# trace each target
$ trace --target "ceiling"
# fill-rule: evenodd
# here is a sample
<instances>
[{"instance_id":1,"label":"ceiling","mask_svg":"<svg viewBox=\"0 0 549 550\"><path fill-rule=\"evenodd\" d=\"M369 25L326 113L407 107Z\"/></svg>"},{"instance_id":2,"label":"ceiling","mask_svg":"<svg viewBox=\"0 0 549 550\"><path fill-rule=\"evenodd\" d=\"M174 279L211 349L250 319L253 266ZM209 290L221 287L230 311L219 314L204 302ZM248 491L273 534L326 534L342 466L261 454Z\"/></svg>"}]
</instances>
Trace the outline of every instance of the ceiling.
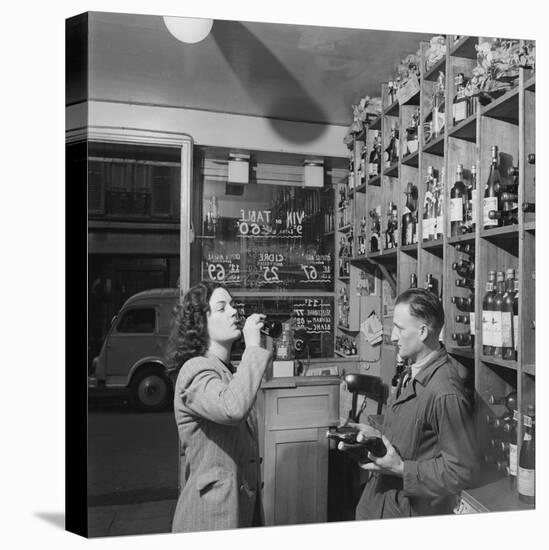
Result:
<instances>
[{"instance_id":1,"label":"ceiling","mask_svg":"<svg viewBox=\"0 0 549 550\"><path fill-rule=\"evenodd\" d=\"M211 34L198 44L182 44L169 33L161 16L89 12L88 75L72 71L70 61L79 50L75 42L77 32L67 27L67 105L86 100L86 88L90 99L151 104L217 111L295 121L306 121L347 126L352 120L351 104L356 104L364 95L380 96L381 83L391 79L398 62L408 54L417 52L421 40L429 40L436 32L429 34L219 20L215 20Z\"/></svg>"}]
</instances>

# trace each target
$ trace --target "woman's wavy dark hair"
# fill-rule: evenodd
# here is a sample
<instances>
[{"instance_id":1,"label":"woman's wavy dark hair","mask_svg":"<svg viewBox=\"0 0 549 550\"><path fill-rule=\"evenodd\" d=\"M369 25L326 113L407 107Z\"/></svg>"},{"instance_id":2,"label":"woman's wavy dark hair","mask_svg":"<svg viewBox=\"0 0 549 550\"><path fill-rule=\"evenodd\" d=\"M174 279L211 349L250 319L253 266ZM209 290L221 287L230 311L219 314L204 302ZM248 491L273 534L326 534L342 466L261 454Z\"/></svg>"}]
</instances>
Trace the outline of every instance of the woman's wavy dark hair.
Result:
<instances>
[{"instance_id":1,"label":"woman's wavy dark hair","mask_svg":"<svg viewBox=\"0 0 549 550\"><path fill-rule=\"evenodd\" d=\"M172 324L166 350L166 366L171 375L176 374L184 363L192 357L204 355L209 345L209 338L207 326L207 315L210 311L209 301L213 292L217 288L225 288L224 284L206 281L196 284L185 293L182 302L174 306Z\"/></svg>"}]
</instances>

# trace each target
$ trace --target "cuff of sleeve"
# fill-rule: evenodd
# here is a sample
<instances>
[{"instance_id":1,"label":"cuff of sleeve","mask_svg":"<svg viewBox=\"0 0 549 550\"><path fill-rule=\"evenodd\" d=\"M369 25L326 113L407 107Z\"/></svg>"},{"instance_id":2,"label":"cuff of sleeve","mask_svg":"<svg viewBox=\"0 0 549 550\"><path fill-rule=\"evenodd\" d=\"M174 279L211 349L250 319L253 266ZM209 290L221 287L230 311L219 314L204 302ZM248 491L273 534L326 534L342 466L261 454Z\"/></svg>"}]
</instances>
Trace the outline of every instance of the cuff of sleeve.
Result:
<instances>
[{"instance_id":1,"label":"cuff of sleeve","mask_svg":"<svg viewBox=\"0 0 549 550\"><path fill-rule=\"evenodd\" d=\"M252 354L262 359L268 360L272 355L271 352L259 346L249 346L247 347L246 347L243 354L243 359L245 354L246 355Z\"/></svg>"},{"instance_id":2,"label":"cuff of sleeve","mask_svg":"<svg viewBox=\"0 0 549 550\"><path fill-rule=\"evenodd\" d=\"M418 488L419 484L418 479L418 462L414 461L404 460L403 483L403 491L405 495L413 495L418 493Z\"/></svg>"}]
</instances>

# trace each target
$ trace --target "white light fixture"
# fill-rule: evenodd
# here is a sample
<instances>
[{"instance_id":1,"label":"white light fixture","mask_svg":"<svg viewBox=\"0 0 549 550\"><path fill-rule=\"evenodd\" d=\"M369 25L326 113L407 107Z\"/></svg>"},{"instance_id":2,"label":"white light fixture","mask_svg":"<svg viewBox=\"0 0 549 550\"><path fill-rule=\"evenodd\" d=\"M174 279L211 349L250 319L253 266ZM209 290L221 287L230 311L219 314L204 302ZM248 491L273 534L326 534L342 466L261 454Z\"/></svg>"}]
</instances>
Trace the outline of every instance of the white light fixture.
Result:
<instances>
[{"instance_id":1,"label":"white light fixture","mask_svg":"<svg viewBox=\"0 0 549 550\"><path fill-rule=\"evenodd\" d=\"M304 183L305 187L324 187L324 169L323 160L314 160L306 159L304 162Z\"/></svg>"},{"instance_id":2,"label":"white light fixture","mask_svg":"<svg viewBox=\"0 0 549 550\"><path fill-rule=\"evenodd\" d=\"M176 38L182 42L191 44L200 42L208 36L213 24L213 19L178 17L163 16L164 22L170 33Z\"/></svg>"},{"instance_id":3,"label":"white light fixture","mask_svg":"<svg viewBox=\"0 0 549 550\"><path fill-rule=\"evenodd\" d=\"M249 184L249 165L250 155L243 153L229 153L228 170L228 182L230 183Z\"/></svg>"}]
</instances>

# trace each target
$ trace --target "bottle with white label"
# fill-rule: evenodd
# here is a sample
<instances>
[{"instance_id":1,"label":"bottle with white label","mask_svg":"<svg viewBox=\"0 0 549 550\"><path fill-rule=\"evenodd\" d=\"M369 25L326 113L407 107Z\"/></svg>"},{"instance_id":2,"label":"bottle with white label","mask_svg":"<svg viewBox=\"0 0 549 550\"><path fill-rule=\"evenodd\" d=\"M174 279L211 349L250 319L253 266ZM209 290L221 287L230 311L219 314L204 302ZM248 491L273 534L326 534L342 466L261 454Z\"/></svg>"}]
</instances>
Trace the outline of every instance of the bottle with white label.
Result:
<instances>
[{"instance_id":1,"label":"bottle with white label","mask_svg":"<svg viewBox=\"0 0 549 550\"><path fill-rule=\"evenodd\" d=\"M457 236L463 233L464 214L467 197L467 191L463 181L463 164L458 164L457 166L455 182L450 192L450 222L451 236Z\"/></svg>"},{"instance_id":2,"label":"bottle with white label","mask_svg":"<svg viewBox=\"0 0 549 550\"><path fill-rule=\"evenodd\" d=\"M500 187L501 178L498 165L498 146L493 146L491 150L492 157L489 176L486 185L483 203L483 229L490 229L498 226L500 221L496 218L491 218L489 214L492 211L499 211L499 196L497 191Z\"/></svg>"},{"instance_id":3,"label":"bottle with white label","mask_svg":"<svg viewBox=\"0 0 549 550\"><path fill-rule=\"evenodd\" d=\"M528 405L527 413L524 417L524 434L519 456L518 479L518 487L519 499L524 502L530 504L535 504L535 437L534 408L532 405Z\"/></svg>"},{"instance_id":4,"label":"bottle with white label","mask_svg":"<svg viewBox=\"0 0 549 550\"><path fill-rule=\"evenodd\" d=\"M434 230L433 208L435 199L433 193L433 180L434 170L432 166L428 166L426 179L425 182L426 183L424 200L422 226L422 237L423 241L429 240L433 238Z\"/></svg>"},{"instance_id":5,"label":"bottle with white label","mask_svg":"<svg viewBox=\"0 0 549 550\"><path fill-rule=\"evenodd\" d=\"M511 329L511 319L510 315L504 315L503 308L503 297L505 293L505 274L501 271L497 271L496 276L496 292L494 296L494 304L492 328L492 336L494 340L494 357L503 358L503 352L504 340L509 337Z\"/></svg>"}]
</instances>

